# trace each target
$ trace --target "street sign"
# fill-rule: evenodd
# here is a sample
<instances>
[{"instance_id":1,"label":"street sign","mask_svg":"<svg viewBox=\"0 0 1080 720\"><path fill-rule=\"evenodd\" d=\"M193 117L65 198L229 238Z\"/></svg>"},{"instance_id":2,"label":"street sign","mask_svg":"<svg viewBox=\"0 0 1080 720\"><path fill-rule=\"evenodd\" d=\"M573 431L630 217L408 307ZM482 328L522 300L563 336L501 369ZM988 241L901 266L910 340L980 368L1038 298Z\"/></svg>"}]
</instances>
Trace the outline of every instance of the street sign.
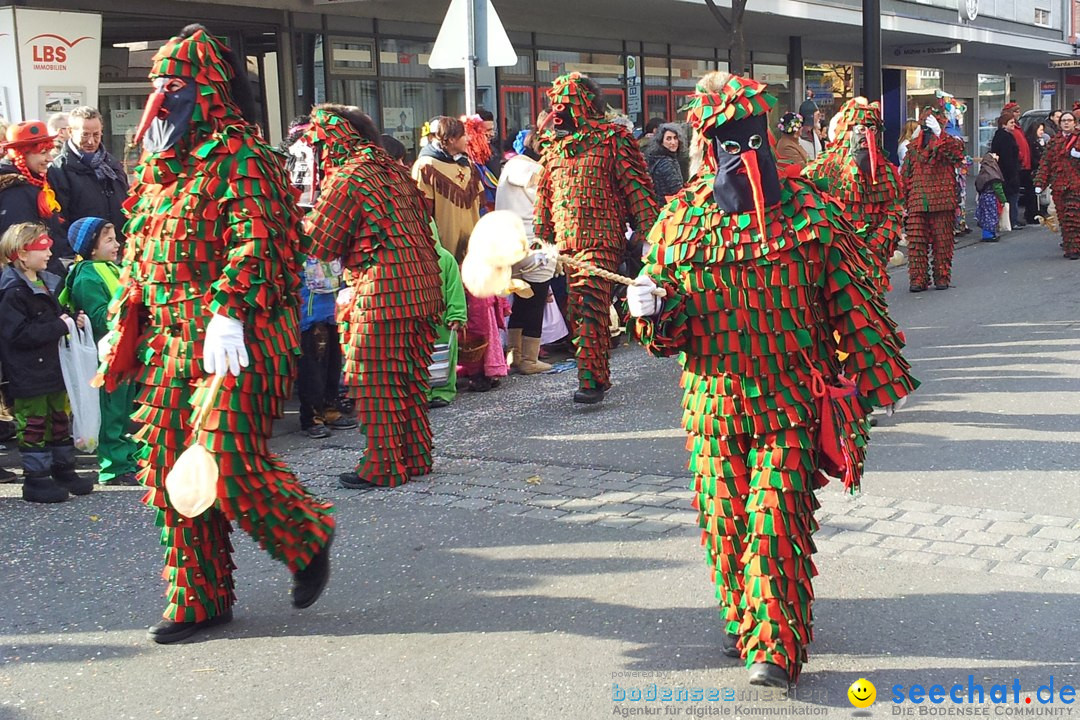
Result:
<instances>
[{"instance_id":1,"label":"street sign","mask_svg":"<svg viewBox=\"0 0 1080 720\"><path fill-rule=\"evenodd\" d=\"M642 79L639 73L638 66L638 57L631 55L627 55L625 64L627 83L627 115L633 120L637 121L643 109L642 97Z\"/></svg>"},{"instance_id":2,"label":"street sign","mask_svg":"<svg viewBox=\"0 0 1080 720\"><path fill-rule=\"evenodd\" d=\"M452 0L427 64L433 69L468 68L470 33L467 4L473 3L475 22L475 67L514 66L518 61L518 57L490 0Z\"/></svg>"},{"instance_id":3,"label":"street sign","mask_svg":"<svg viewBox=\"0 0 1080 720\"><path fill-rule=\"evenodd\" d=\"M899 58L924 56L931 55L954 54L962 54L961 44L957 42L942 42L936 43L917 45L906 45L894 47L893 55Z\"/></svg>"},{"instance_id":4,"label":"street sign","mask_svg":"<svg viewBox=\"0 0 1080 720\"><path fill-rule=\"evenodd\" d=\"M1058 60L1048 62L1048 66L1050 69L1071 68L1076 68L1080 67L1080 58L1076 59Z\"/></svg>"}]
</instances>

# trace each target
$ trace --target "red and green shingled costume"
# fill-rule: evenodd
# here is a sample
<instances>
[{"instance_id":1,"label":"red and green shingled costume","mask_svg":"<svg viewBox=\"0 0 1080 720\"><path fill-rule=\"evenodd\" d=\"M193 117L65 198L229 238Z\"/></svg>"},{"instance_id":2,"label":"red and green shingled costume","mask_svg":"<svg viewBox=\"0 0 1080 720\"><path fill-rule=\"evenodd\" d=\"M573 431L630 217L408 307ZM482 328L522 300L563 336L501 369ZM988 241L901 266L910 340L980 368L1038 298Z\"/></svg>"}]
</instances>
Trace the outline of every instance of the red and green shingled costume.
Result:
<instances>
[{"instance_id":1,"label":"red and green shingled costume","mask_svg":"<svg viewBox=\"0 0 1080 720\"><path fill-rule=\"evenodd\" d=\"M657 315L638 320L639 335L649 352L659 356L677 355L683 367L683 417L702 538L727 632L736 636L746 664L769 663L782 667L796 681L812 637L813 564L816 501L814 490L826 482L817 459L818 409L811 391L811 365L828 376L842 371L855 380L861 397L871 405L888 405L917 386L901 353L903 342L873 281L873 258L843 216L845 211L801 178L781 178L780 202L764 209L765 232L761 231L755 211L725 215L714 202L715 150L709 145L701 171L664 208L648 239L653 246L644 271L667 294ZM729 121L766 113L776 101L755 81L731 76L720 93L706 92L700 84L689 105L689 122L704 136ZM848 425L862 457L867 433L863 407ZM848 353L841 367L836 350Z\"/></svg>"},{"instance_id":2,"label":"red and green shingled costume","mask_svg":"<svg viewBox=\"0 0 1080 720\"><path fill-rule=\"evenodd\" d=\"M1068 257L1080 254L1080 160L1071 156L1070 151L1074 149L1080 150L1080 134L1057 133L1050 141L1044 150L1039 165L1033 179L1033 186L1041 188L1050 188L1063 240L1064 255Z\"/></svg>"},{"instance_id":3,"label":"red and green shingled costume","mask_svg":"<svg viewBox=\"0 0 1080 720\"><path fill-rule=\"evenodd\" d=\"M943 98L939 98L936 106L924 108L920 122L932 113L943 128L939 136L923 130L910 143L900 172L904 182L906 216L905 227L908 244L908 267L910 287L914 292L928 288L931 279L930 258L931 251L933 258L932 278L935 286L942 288L950 286L952 261L955 243L955 215L958 204L956 188L956 174L965 157L963 142L943 131L947 121Z\"/></svg>"},{"instance_id":4,"label":"red and green shingled costume","mask_svg":"<svg viewBox=\"0 0 1080 720\"><path fill-rule=\"evenodd\" d=\"M543 154L544 169L539 179L535 217L536 237L544 242L557 244L561 253L615 272L624 254L626 222L641 233L650 229L660 210L653 196L651 178L641 151L629 131L593 112L593 96L577 72L558 77L547 92L553 110L568 112L577 125L567 134L549 132ZM606 390L609 386L610 307L613 283L572 269L568 273L568 307L572 322L580 388Z\"/></svg>"},{"instance_id":5,"label":"red and green shingled costume","mask_svg":"<svg viewBox=\"0 0 1080 720\"><path fill-rule=\"evenodd\" d=\"M349 122L326 108L315 108L306 138L313 146L323 174L319 198L304 222L310 241L305 252L323 261L343 258L353 293L349 304L340 311L345 383L350 396L356 400L357 415L367 437L367 448L356 469L357 475L371 484L393 487L432 470L432 435L427 412L428 371L443 304L439 265L423 196L405 168L357 132Z\"/></svg>"},{"instance_id":6,"label":"red and green shingled costume","mask_svg":"<svg viewBox=\"0 0 1080 720\"><path fill-rule=\"evenodd\" d=\"M187 39L173 38L155 56L151 76L179 76L197 84L198 99L187 137L168 150L144 155L125 205L127 246L120 292L112 307L111 346L102 369L106 389L131 376L140 386L134 420L142 426L135 438L141 443L138 478L149 490L144 500L155 509L166 554L164 576L169 584L165 619L195 623L226 612L234 603L231 522L235 522L294 573L306 567L333 534L332 504L315 499L268 447L274 418L281 416L290 393L299 345L298 304L300 217L281 161L242 117L228 92L233 70L222 56L223 44L200 29ZM209 381L200 364L205 327L214 313L243 321L250 365L237 376L228 375L197 437L190 436L191 407L202 402ZM216 505L195 519L184 518L170 506L163 482L178 457L190 443L200 443L214 453L220 470Z\"/></svg>"},{"instance_id":7,"label":"red and green shingled costume","mask_svg":"<svg viewBox=\"0 0 1080 720\"><path fill-rule=\"evenodd\" d=\"M902 184L898 168L886 158L880 147L880 138L884 128L879 104L858 96L846 102L841 108L834 141L803 170L803 175L845 208L846 216L877 260L877 271L882 293L890 289L887 266L898 246L903 228ZM866 149L874 154L870 173L857 162L853 151L859 142L854 129L857 125L869 130L866 137L874 137L873 146Z\"/></svg>"}]
</instances>

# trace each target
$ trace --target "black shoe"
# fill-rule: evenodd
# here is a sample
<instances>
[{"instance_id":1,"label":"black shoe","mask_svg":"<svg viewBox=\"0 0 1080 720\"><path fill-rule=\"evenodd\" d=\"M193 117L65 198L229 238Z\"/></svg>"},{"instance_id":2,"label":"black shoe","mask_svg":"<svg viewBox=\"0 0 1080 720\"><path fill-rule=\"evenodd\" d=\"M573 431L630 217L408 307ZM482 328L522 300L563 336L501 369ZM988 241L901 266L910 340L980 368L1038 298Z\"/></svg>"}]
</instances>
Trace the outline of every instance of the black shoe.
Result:
<instances>
[{"instance_id":1,"label":"black shoe","mask_svg":"<svg viewBox=\"0 0 1080 720\"><path fill-rule=\"evenodd\" d=\"M445 400L446 399L440 397L436 397L429 401L429 409L435 409L445 407L449 405L449 401Z\"/></svg>"},{"instance_id":2,"label":"black shoe","mask_svg":"<svg viewBox=\"0 0 1080 720\"><path fill-rule=\"evenodd\" d=\"M327 411L323 417L323 423L325 427L335 430L342 429L352 429L357 427L358 423L356 419L350 415L345 414L335 411Z\"/></svg>"},{"instance_id":3,"label":"black shoe","mask_svg":"<svg viewBox=\"0 0 1080 720\"><path fill-rule=\"evenodd\" d=\"M753 663L749 670L749 684L754 685L772 687L787 689L790 683L788 673L782 668L776 665L769 663Z\"/></svg>"},{"instance_id":4,"label":"black shoe","mask_svg":"<svg viewBox=\"0 0 1080 720\"><path fill-rule=\"evenodd\" d=\"M494 386L492 379L485 376L475 376L470 379L469 386L469 390L473 392L486 392L491 390Z\"/></svg>"},{"instance_id":5,"label":"black shoe","mask_svg":"<svg viewBox=\"0 0 1080 720\"><path fill-rule=\"evenodd\" d=\"M914 285L909 285L909 292L914 293L924 292L927 288L926 286Z\"/></svg>"},{"instance_id":6,"label":"black shoe","mask_svg":"<svg viewBox=\"0 0 1080 720\"><path fill-rule=\"evenodd\" d=\"M20 477L17 473L1 468L0 469L0 484L14 483L19 481Z\"/></svg>"},{"instance_id":7,"label":"black shoe","mask_svg":"<svg viewBox=\"0 0 1080 720\"><path fill-rule=\"evenodd\" d=\"M179 642L188 638L202 630L232 622L233 616L231 607L222 613L198 622L180 622L164 619L148 629L148 635L150 639L159 644L169 644Z\"/></svg>"},{"instance_id":8,"label":"black shoe","mask_svg":"<svg viewBox=\"0 0 1080 720\"><path fill-rule=\"evenodd\" d=\"M950 286L949 283L939 283L935 284L935 289L940 290L944 290L949 289Z\"/></svg>"},{"instance_id":9,"label":"black shoe","mask_svg":"<svg viewBox=\"0 0 1080 720\"><path fill-rule=\"evenodd\" d=\"M57 503L66 501L69 497L68 489L55 480L50 473L30 473L24 472L23 479L22 496L25 501L40 503Z\"/></svg>"},{"instance_id":10,"label":"black shoe","mask_svg":"<svg viewBox=\"0 0 1080 720\"><path fill-rule=\"evenodd\" d=\"M108 486L139 486L140 484L137 479L135 473L124 473L113 478L101 484Z\"/></svg>"},{"instance_id":11,"label":"black shoe","mask_svg":"<svg viewBox=\"0 0 1080 720\"><path fill-rule=\"evenodd\" d=\"M1015 228L1021 228L1026 226L1027 224L1026 222L1018 220L1017 222L1013 224L1014 229Z\"/></svg>"},{"instance_id":12,"label":"black shoe","mask_svg":"<svg viewBox=\"0 0 1080 720\"><path fill-rule=\"evenodd\" d=\"M598 388L582 388L574 392L573 398L573 402L584 404L596 404L601 402L605 396L605 390Z\"/></svg>"},{"instance_id":13,"label":"black shoe","mask_svg":"<svg viewBox=\"0 0 1080 720\"><path fill-rule=\"evenodd\" d=\"M350 489L357 489L380 488L385 487L371 482L361 477L355 472L347 472L339 475L339 484L343 487Z\"/></svg>"},{"instance_id":14,"label":"black shoe","mask_svg":"<svg viewBox=\"0 0 1080 720\"><path fill-rule=\"evenodd\" d=\"M309 607L316 602L329 582L330 574L330 551L333 540L333 530L324 547L316 554L305 568L293 573L292 603L295 608L302 609Z\"/></svg>"},{"instance_id":15,"label":"black shoe","mask_svg":"<svg viewBox=\"0 0 1080 720\"><path fill-rule=\"evenodd\" d=\"M722 652L725 656L733 658L741 658L741 653L738 647L739 635L725 632L722 644Z\"/></svg>"},{"instance_id":16,"label":"black shoe","mask_svg":"<svg viewBox=\"0 0 1080 720\"><path fill-rule=\"evenodd\" d=\"M60 485L73 495L87 495L93 490L96 483L94 479L77 473L74 467L53 466L51 473L54 480Z\"/></svg>"},{"instance_id":17,"label":"black shoe","mask_svg":"<svg viewBox=\"0 0 1080 720\"><path fill-rule=\"evenodd\" d=\"M310 438L317 439L322 439L330 437L332 433L323 423L317 423L303 430Z\"/></svg>"},{"instance_id":18,"label":"black shoe","mask_svg":"<svg viewBox=\"0 0 1080 720\"><path fill-rule=\"evenodd\" d=\"M1080 253L1065 253L1064 257L1071 260L1080 259Z\"/></svg>"}]
</instances>

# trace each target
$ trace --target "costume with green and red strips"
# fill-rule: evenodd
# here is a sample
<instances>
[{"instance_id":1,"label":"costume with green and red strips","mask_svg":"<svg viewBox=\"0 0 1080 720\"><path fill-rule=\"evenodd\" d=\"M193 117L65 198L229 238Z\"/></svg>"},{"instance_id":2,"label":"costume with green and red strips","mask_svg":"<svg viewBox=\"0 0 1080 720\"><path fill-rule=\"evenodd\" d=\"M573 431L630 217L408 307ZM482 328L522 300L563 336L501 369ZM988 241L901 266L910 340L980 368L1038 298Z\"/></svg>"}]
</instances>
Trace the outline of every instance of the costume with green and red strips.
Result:
<instances>
[{"instance_id":1,"label":"costume with green and red strips","mask_svg":"<svg viewBox=\"0 0 1080 720\"><path fill-rule=\"evenodd\" d=\"M615 272L626 247L625 224L646 233L659 213L648 168L636 141L627 129L606 120L594 110L594 95L582 81L581 74L571 73L557 78L547 92L553 110L543 152L543 170L539 180L535 215L536 237L544 242L557 244L561 253ZM612 297L612 282L572 269L568 273L568 303L573 326L580 389L605 389L609 386L609 308Z\"/></svg>"},{"instance_id":2,"label":"costume with green and red strips","mask_svg":"<svg viewBox=\"0 0 1080 720\"><path fill-rule=\"evenodd\" d=\"M879 103L857 97L846 102L841 108L834 141L803 170L803 176L814 182L817 187L841 202L846 207L846 215L877 259L877 272L883 292L889 290L888 263L898 246L903 227L902 186L898 168L886 158L881 148L883 125Z\"/></svg>"},{"instance_id":3,"label":"costume with green and red strips","mask_svg":"<svg viewBox=\"0 0 1080 720\"><path fill-rule=\"evenodd\" d=\"M818 408L811 390L812 368L829 377L842 371L855 380L860 396L872 405L888 405L916 387L901 353L903 343L872 280L873 257L844 218L844 210L804 179L782 177L772 191L777 201L769 205L767 183L751 176L775 171L768 143L755 134L748 149L730 144L727 133L768 112L775 101L757 81L722 74L722 91L712 93L700 84L690 101L688 122L706 139L705 157L699 173L664 208L648 239L653 247L643 272L667 293L655 315L638 320L639 337L654 356L678 356L682 365L683 417L702 539L728 634L735 636L747 666L766 662L780 667L796 681L812 638L813 562L816 501L813 490L826 482L817 458ZM745 212L723 212L714 194L731 173L733 182L751 182L754 199ZM850 421L859 473L868 431L861 416ZM743 167L718 174L718 151L731 169L730 157L737 156ZM849 353L841 365L837 350ZM760 160L740 157L754 152Z\"/></svg>"},{"instance_id":4,"label":"costume with green and red strips","mask_svg":"<svg viewBox=\"0 0 1080 720\"><path fill-rule=\"evenodd\" d=\"M937 105L926 107L920 116L920 122L933 113L942 129L938 136L923 129L910 141L901 171L904 184L906 217L905 228L908 245L908 267L910 286L913 291L923 290L928 287L931 277L929 254L933 254L932 280L937 287L948 287L951 282L951 267L955 243L956 211L958 200L956 189L956 172L965 159L963 142L943 131L947 121L943 100L939 98Z\"/></svg>"},{"instance_id":5,"label":"costume with green and red strips","mask_svg":"<svg viewBox=\"0 0 1080 720\"><path fill-rule=\"evenodd\" d=\"M1080 159L1071 157L1070 150L1080 150L1080 135L1073 133L1058 133L1050 141L1044 150L1032 184L1040 188L1050 187L1062 236L1065 257L1080 254Z\"/></svg>"},{"instance_id":6,"label":"costume with green and red strips","mask_svg":"<svg viewBox=\"0 0 1080 720\"><path fill-rule=\"evenodd\" d=\"M260 139L257 129L243 119L230 94L231 65L224 59L222 42L200 29L188 38L172 38L155 55L151 76L179 77L197 85L197 101L186 135L169 149L144 155L125 205L127 245L120 292L112 307L111 346L102 369L106 390L123 378L133 378L140 386L134 419L140 426L139 480L149 489L145 501L156 509L166 553L164 576L169 583L165 619L195 623L227 612L234 602L229 521L235 521L275 558L295 572L305 568L333 534L332 504L315 499L268 447L274 417L281 417L291 389L299 345L298 304L300 218L281 159ZM237 376L228 375L196 438L190 435L191 407L202 402L209 383L201 362L206 324L215 313L243 321L249 366ZM215 506L192 520L172 509L164 487L165 477L185 448L196 441L214 453L220 472Z\"/></svg>"},{"instance_id":7,"label":"costume with green and red strips","mask_svg":"<svg viewBox=\"0 0 1080 720\"><path fill-rule=\"evenodd\" d=\"M325 262L341 257L350 274L351 300L341 311L345 384L350 397L355 398L358 418L367 436L367 449L355 473L371 484L393 487L430 472L432 465L432 437L427 408L428 371L443 304L439 265L423 196L407 170L377 146L359 134L347 120L325 108L315 108L306 137L313 147L323 175L319 197L304 223L310 242L305 252Z\"/></svg>"}]
</instances>

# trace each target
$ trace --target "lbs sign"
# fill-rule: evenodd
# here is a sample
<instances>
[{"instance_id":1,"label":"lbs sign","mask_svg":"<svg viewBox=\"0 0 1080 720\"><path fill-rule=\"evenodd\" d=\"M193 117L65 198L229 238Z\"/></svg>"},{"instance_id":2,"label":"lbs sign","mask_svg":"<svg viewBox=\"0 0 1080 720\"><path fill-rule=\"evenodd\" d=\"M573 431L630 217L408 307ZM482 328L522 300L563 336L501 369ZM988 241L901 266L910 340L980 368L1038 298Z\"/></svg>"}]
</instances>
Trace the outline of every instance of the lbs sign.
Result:
<instances>
[{"instance_id":1,"label":"lbs sign","mask_svg":"<svg viewBox=\"0 0 1080 720\"><path fill-rule=\"evenodd\" d=\"M29 45L32 51L33 69L41 71L67 71L67 62L72 50L81 43L94 40L91 36L85 36L69 39L61 35L52 33L43 33L28 39L24 44Z\"/></svg>"}]
</instances>

